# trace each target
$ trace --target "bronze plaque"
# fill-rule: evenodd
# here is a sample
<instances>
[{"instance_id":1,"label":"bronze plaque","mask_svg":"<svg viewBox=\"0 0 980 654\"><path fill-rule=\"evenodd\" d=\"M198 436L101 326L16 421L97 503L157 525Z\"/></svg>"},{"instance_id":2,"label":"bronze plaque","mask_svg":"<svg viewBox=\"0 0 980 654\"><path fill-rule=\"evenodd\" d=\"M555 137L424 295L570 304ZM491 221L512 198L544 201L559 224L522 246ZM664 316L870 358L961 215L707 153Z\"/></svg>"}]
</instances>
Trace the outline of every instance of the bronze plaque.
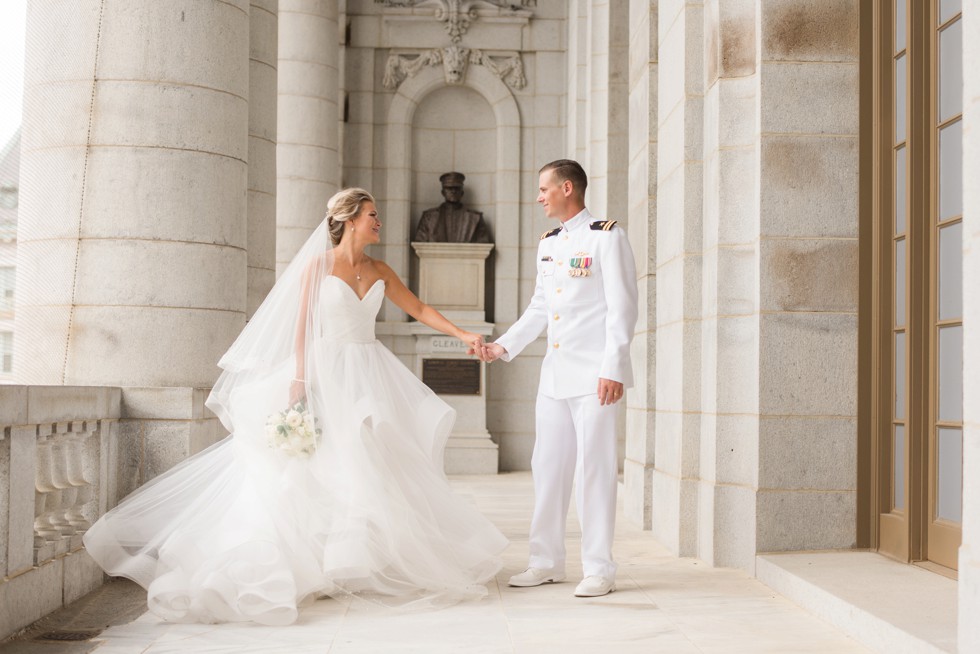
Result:
<instances>
[{"instance_id":1,"label":"bronze plaque","mask_svg":"<svg viewBox=\"0 0 980 654\"><path fill-rule=\"evenodd\" d=\"M423 359L422 381L437 394L462 395L480 395L481 390L480 377L480 361L465 359Z\"/></svg>"}]
</instances>

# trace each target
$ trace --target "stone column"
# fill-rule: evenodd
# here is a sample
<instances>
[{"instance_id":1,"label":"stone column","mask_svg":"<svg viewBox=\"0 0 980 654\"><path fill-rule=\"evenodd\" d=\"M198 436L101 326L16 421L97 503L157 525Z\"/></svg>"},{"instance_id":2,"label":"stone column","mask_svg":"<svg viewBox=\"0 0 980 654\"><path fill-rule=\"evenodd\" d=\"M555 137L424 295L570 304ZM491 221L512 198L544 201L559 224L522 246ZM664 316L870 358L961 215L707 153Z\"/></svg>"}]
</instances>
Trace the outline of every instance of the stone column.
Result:
<instances>
[{"instance_id":1,"label":"stone column","mask_svg":"<svg viewBox=\"0 0 980 654\"><path fill-rule=\"evenodd\" d=\"M655 181L658 168L657 151L657 77L658 73L657 34L658 0L630 0L629 15L629 104L628 155L629 159L628 190L629 238L633 247L639 279L639 316L631 352L634 370L635 385L626 397L626 448L624 466L624 508L627 516L646 530L651 528L651 491L655 435L656 261L657 190Z\"/></svg>"},{"instance_id":2,"label":"stone column","mask_svg":"<svg viewBox=\"0 0 980 654\"><path fill-rule=\"evenodd\" d=\"M580 161L589 175L587 203L595 216L619 220L625 225L627 214L627 178L628 150L626 141L628 92L627 80L629 27L628 22L629 9L628 0L591 0L587 16L588 53L586 58L588 75L584 98L586 138L584 143L585 155Z\"/></svg>"},{"instance_id":3,"label":"stone column","mask_svg":"<svg viewBox=\"0 0 980 654\"><path fill-rule=\"evenodd\" d=\"M976 618L980 613L980 406L975 400L980 394L980 295L972 285L964 284L964 398L971 398L964 402L963 479L963 539L959 554L958 647L960 652L980 652L980 622ZM967 73L964 77L964 180L976 180L980 174L980 77ZM967 182L964 186L964 244L963 279L975 280L980 273L980 185ZM964 47L964 70L970 71L980 55L980 8L973 3L964 3L963 11Z\"/></svg>"},{"instance_id":4,"label":"stone column","mask_svg":"<svg viewBox=\"0 0 980 654\"><path fill-rule=\"evenodd\" d=\"M247 277L247 319L252 316L275 282L276 228L276 130L277 126L278 0L251 0L250 11L249 109L247 243L248 272Z\"/></svg>"},{"instance_id":5,"label":"stone column","mask_svg":"<svg viewBox=\"0 0 980 654\"><path fill-rule=\"evenodd\" d=\"M589 74L588 58L590 53L589 20L591 0L569 0L567 18L568 23L567 74L567 103L566 107L567 123L566 155L577 160L584 165L587 161L587 149L590 133L587 109ZM545 165L546 161L541 161L537 166Z\"/></svg>"},{"instance_id":6,"label":"stone column","mask_svg":"<svg viewBox=\"0 0 980 654\"><path fill-rule=\"evenodd\" d=\"M760 27L759 77L758 198L758 318L752 321L758 328L758 443L745 442L758 451L755 537L757 552L851 548L856 542L858 302L859 162L859 0L826 3L778 3L756 0L754 23ZM734 382L743 378L737 369L727 373Z\"/></svg>"},{"instance_id":7,"label":"stone column","mask_svg":"<svg viewBox=\"0 0 980 654\"><path fill-rule=\"evenodd\" d=\"M278 117L276 243L276 270L280 274L324 216L328 198L340 188L339 136L340 126L338 118L340 101L338 3L333 0L279 0Z\"/></svg>"},{"instance_id":8,"label":"stone column","mask_svg":"<svg viewBox=\"0 0 980 654\"><path fill-rule=\"evenodd\" d=\"M755 0L706 0L705 5L705 100L703 273L701 363L702 404L698 504L698 556L713 565L752 568L755 554L755 520L758 420L758 300L759 289L757 243L758 227L758 200L757 108L759 79L756 69Z\"/></svg>"},{"instance_id":9,"label":"stone column","mask_svg":"<svg viewBox=\"0 0 980 654\"><path fill-rule=\"evenodd\" d=\"M678 556L693 556L697 546L697 481L699 461L701 346L701 286L703 147L704 42L703 2L697 0L683 4L660 5L658 24L659 52L658 83L658 188L656 236L657 247L656 292L656 430L652 525L655 536Z\"/></svg>"},{"instance_id":10,"label":"stone column","mask_svg":"<svg viewBox=\"0 0 980 654\"><path fill-rule=\"evenodd\" d=\"M165 386L209 386L217 375L215 363L242 328L245 308L245 230L247 169L249 0L200 3L154 0L107 3L96 0L32 0L28 6L24 128L18 248L17 378L24 383Z\"/></svg>"}]
</instances>

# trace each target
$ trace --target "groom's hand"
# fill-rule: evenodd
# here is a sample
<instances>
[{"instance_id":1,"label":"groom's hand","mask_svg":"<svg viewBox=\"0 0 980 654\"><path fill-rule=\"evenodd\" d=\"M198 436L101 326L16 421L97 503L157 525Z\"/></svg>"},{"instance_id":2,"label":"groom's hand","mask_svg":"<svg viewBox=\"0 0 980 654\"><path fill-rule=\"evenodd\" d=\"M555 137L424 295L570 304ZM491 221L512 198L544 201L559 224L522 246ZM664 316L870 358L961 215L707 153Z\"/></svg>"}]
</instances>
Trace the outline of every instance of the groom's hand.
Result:
<instances>
[{"instance_id":1,"label":"groom's hand","mask_svg":"<svg viewBox=\"0 0 980 654\"><path fill-rule=\"evenodd\" d=\"M482 361L489 363L501 357L506 353L506 349L495 343L485 343L477 354L477 357Z\"/></svg>"},{"instance_id":2,"label":"groom's hand","mask_svg":"<svg viewBox=\"0 0 980 654\"><path fill-rule=\"evenodd\" d=\"M624 385L620 382L613 381L608 379L600 378L598 384L597 393L601 405L607 405L614 404L623 397L624 389Z\"/></svg>"}]
</instances>

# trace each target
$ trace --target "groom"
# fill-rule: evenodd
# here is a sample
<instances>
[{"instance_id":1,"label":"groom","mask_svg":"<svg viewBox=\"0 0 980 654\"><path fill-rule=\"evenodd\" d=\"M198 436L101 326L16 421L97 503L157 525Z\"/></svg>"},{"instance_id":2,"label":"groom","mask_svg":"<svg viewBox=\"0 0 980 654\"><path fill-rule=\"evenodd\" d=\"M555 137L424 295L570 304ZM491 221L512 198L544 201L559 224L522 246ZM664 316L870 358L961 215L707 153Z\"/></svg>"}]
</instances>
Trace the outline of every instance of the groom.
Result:
<instances>
[{"instance_id":1,"label":"groom","mask_svg":"<svg viewBox=\"0 0 980 654\"><path fill-rule=\"evenodd\" d=\"M510 586L527 587L565 580L565 525L573 481L576 477L576 499L582 534L583 579L574 592L579 597L601 596L615 590L616 567L611 553L615 517L618 466L615 405L633 381L629 351L637 316L637 289L634 259L624 230L613 221L596 221L583 203L588 179L578 162L558 159L539 170L539 201L548 217L559 220L560 225L542 235L538 246L536 289L527 309L515 324L494 343L485 344L478 354L483 361L512 360L547 327L547 350L543 361L536 405L536 439L531 463L536 497L529 538L530 553L529 568L509 579Z\"/></svg>"}]
</instances>

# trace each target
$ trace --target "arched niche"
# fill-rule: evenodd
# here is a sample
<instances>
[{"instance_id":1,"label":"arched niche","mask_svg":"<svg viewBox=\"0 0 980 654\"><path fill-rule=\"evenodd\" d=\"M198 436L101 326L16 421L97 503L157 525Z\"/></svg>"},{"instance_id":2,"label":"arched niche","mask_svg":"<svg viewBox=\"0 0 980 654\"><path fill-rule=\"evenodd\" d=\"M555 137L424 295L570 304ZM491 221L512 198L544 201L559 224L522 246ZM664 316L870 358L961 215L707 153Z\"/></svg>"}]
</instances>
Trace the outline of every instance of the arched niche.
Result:
<instances>
[{"instance_id":1,"label":"arched niche","mask_svg":"<svg viewBox=\"0 0 980 654\"><path fill-rule=\"evenodd\" d=\"M479 94L491 108L495 122L495 163L491 198L481 202L480 209L493 216L496 260L494 272L494 313L496 322L513 322L518 316L519 205L520 201L520 117L516 101L505 84L482 66L470 66L463 86ZM393 97L388 111L387 144L386 232L385 251L386 262L401 276L407 279L409 273L411 228L413 215L413 129L417 108L432 91L447 87L442 67L430 67L405 80ZM404 315L388 305L384 320L404 320Z\"/></svg>"}]
</instances>

